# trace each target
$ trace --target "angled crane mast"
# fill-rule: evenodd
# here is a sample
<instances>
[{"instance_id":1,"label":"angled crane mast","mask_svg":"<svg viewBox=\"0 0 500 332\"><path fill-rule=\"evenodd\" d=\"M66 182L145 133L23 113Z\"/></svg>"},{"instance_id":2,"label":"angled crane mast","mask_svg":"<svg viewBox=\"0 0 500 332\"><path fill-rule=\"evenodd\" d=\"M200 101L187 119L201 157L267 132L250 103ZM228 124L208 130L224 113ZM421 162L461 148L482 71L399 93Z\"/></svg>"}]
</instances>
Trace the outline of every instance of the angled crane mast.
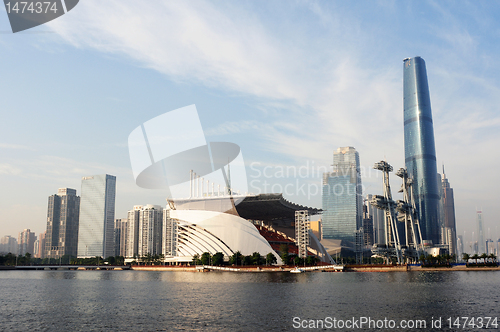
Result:
<instances>
[{"instance_id":1,"label":"angled crane mast","mask_svg":"<svg viewBox=\"0 0 500 332\"><path fill-rule=\"evenodd\" d=\"M389 173L393 171L393 167L384 160L374 164L374 169L382 171L383 175L384 189L384 195L374 195L370 203L377 208L385 211L385 227L386 239L385 248L374 248L373 253L377 255L385 256L388 261L390 257L396 257L398 264L401 264L402 260L401 246L397 229L396 224L395 210L397 203L393 200L389 180Z\"/></svg>"},{"instance_id":2,"label":"angled crane mast","mask_svg":"<svg viewBox=\"0 0 500 332\"><path fill-rule=\"evenodd\" d=\"M398 191L403 193L403 200L398 200L396 209L398 212L398 220L405 223L405 242L407 247L404 254L407 259L417 260L420 254L423 253L423 243L419 221L417 217L414 199L412 193L413 180L408 175L406 168L400 168L395 174L403 180L401 189Z\"/></svg>"}]
</instances>

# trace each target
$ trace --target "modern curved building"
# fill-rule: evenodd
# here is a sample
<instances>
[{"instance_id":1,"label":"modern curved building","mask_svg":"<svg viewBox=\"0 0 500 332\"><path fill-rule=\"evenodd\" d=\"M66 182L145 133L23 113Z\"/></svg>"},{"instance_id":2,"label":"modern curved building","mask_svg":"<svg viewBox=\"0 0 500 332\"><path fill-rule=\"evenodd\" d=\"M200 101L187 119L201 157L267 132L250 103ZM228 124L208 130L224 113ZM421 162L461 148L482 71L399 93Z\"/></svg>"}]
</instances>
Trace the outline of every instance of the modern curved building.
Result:
<instances>
[{"instance_id":1,"label":"modern curved building","mask_svg":"<svg viewBox=\"0 0 500 332\"><path fill-rule=\"evenodd\" d=\"M194 255L200 255L206 252L213 254L220 252L228 258L238 251L245 256L252 255L255 251L264 256L270 253L275 256L278 264L283 264L278 252L281 243L286 243L291 253L296 253L297 249L296 238L296 211L304 211L309 215L319 214L321 210L292 203L284 199L281 194L262 194L242 196L220 196L175 200L175 204L169 205L163 212L163 252L167 262L191 262ZM307 250L309 255L314 255L322 261L331 263L331 258L311 230L307 230L310 238ZM231 200L238 200L240 204L234 205Z\"/></svg>"},{"instance_id":2,"label":"modern curved building","mask_svg":"<svg viewBox=\"0 0 500 332\"><path fill-rule=\"evenodd\" d=\"M432 115L425 61L419 56L404 59L404 131L405 153L405 162L408 173L412 176L414 182L413 193L422 231L423 240L431 240L435 244L439 243L439 206L440 198L437 177L437 166Z\"/></svg>"},{"instance_id":3,"label":"modern curved building","mask_svg":"<svg viewBox=\"0 0 500 332\"><path fill-rule=\"evenodd\" d=\"M166 225L173 222L177 224L175 247L175 251L171 250L180 262L184 256L187 261L191 261L194 255L206 252L213 254L219 252L223 253L226 257L232 256L236 251L240 251L244 255L252 255L255 251L264 255L271 253L276 257L278 264L281 264L281 259L253 224L238 216L230 214L212 211L198 210L166 210L168 214L166 218Z\"/></svg>"}]
</instances>

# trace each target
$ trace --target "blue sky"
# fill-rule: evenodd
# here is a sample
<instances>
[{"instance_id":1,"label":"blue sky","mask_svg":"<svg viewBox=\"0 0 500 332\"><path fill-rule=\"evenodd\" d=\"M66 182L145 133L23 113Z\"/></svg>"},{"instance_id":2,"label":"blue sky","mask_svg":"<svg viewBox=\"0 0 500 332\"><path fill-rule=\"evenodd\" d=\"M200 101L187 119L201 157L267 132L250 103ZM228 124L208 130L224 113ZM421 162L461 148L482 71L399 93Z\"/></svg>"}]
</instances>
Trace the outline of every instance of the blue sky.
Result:
<instances>
[{"instance_id":1,"label":"blue sky","mask_svg":"<svg viewBox=\"0 0 500 332\"><path fill-rule=\"evenodd\" d=\"M128 209L137 204L165 204L165 192L138 188L134 183L128 154L127 139L131 131L145 121L171 110L195 103L208 141L227 141L239 144L248 167L249 181L258 180L249 190L255 192L264 189L255 169L277 171L282 167L326 167L332 163L332 152L341 146L354 146L360 154L366 193L381 193L381 177L370 169L374 162L385 158L396 168L404 166L402 94L402 59L418 55L426 59L434 122L438 165L445 164L446 173L455 192L458 235L466 231L466 240L475 229L475 208L483 208L486 236L499 237L496 207L498 201L500 124L500 61L500 4L489 1L281 1L195 2L111 0L85 0L67 14L45 25L12 35L4 7L0 9L0 208L0 235L16 235L21 229L30 228L37 233L45 231L47 198L61 187L80 189L81 176L106 173L117 176L116 217L125 217ZM320 185L320 176L310 173L305 177L272 177L266 180L278 188L290 183L315 188ZM321 208L321 196L312 192L309 198L297 189L284 196L294 202ZM394 191L400 187L396 177L392 183Z\"/></svg>"}]
</instances>

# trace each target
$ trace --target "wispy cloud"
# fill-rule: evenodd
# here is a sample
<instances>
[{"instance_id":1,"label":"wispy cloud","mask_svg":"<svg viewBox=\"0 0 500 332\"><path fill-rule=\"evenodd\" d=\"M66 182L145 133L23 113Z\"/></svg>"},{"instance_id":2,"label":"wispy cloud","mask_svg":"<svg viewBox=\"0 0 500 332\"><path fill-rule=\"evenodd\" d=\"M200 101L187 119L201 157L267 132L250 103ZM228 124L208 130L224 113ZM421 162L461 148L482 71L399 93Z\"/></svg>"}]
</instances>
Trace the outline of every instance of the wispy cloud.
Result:
<instances>
[{"instance_id":1,"label":"wispy cloud","mask_svg":"<svg viewBox=\"0 0 500 332\"><path fill-rule=\"evenodd\" d=\"M14 175L18 177L37 181L46 180L61 182L67 181L72 182L78 181L83 175L105 173L106 169L110 169L109 165L104 165L100 163L91 162L83 163L79 161L57 156L42 155L27 159L26 158L13 160L12 158L8 163L0 164L0 174L7 175Z\"/></svg>"},{"instance_id":2,"label":"wispy cloud","mask_svg":"<svg viewBox=\"0 0 500 332\"><path fill-rule=\"evenodd\" d=\"M264 124L260 123L257 121L233 121L229 122L225 122L215 127L207 128L204 132L206 136L217 136L224 135L241 133L251 131L261 130Z\"/></svg>"},{"instance_id":3,"label":"wispy cloud","mask_svg":"<svg viewBox=\"0 0 500 332\"><path fill-rule=\"evenodd\" d=\"M0 149L6 149L23 150L34 150L34 149L28 146L16 144L2 143L0 143Z\"/></svg>"},{"instance_id":4,"label":"wispy cloud","mask_svg":"<svg viewBox=\"0 0 500 332\"><path fill-rule=\"evenodd\" d=\"M0 164L0 174L7 175L18 175L22 173L22 170L19 168L13 165L5 163L1 163L3 164Z\"/></svg>"},{"instance_id":5,"label":"wispy cloud","mask_svg":"<svg viewBox=\"0 0 500 332\"><path fill-rule=\"evenodd\" d=\"M293 96L291 83L282 80L283 74L287 75L288 61L284 61L276 46L280 44L280 40L272 38L257 21L234 10L224 13L208 2L175 2L163 1L140 3L134 1L110 0L105 2L97 1L86 1L80 4L77 12L68 20L62 19L51 23L52 28L76 47L90 47L105 52L126 55L143 65L152 68L179 80L196 80L205 84L262 96L285 98Z\"/></svg>"}]
</instances>

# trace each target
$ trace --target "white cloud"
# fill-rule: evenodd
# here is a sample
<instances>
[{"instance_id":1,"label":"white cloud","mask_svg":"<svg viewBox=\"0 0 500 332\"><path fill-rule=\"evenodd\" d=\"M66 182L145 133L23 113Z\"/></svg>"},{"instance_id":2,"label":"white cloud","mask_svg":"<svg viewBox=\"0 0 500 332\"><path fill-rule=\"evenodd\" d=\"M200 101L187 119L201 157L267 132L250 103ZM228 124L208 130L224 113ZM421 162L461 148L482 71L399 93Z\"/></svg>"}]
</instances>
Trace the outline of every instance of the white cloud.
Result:
<instances>
[{"instance_id":1,"label":"white cloud","mask_svg":"<svg viewBox=\"0 0 500 332\"><path fill-rule=\"evenodd\" d=\"M81 3L73 16L69 15L50 24L52 28L66 40L77 47L90 47L105 52L126 55L146 66L152 68L179 80L196 80L208 85L275 98L288 98L293 95L291 84L281 79L289 67L277 50L277 46L281 42L268 35L258 22L235 11L225 14L207 2L173 2L165 1L145 2L109 0L105 2L99 1L86 1Z\"/></svg>"}]
</instances>

